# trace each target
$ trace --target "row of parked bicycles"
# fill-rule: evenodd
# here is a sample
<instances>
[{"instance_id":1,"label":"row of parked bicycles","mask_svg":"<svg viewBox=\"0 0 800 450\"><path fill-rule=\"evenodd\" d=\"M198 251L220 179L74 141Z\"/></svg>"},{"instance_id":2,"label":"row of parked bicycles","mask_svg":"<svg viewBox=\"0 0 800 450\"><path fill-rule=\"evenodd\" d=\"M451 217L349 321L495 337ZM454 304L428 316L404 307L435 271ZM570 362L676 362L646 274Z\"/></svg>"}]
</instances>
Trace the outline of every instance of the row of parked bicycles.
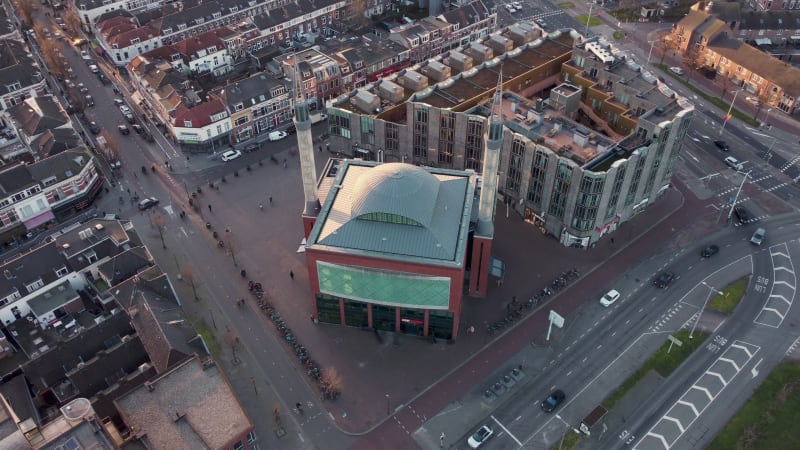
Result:
<instances>
[{"instance_id":1,"label":"row of parked bicycles","mask_svg":"<svg viewBox=\"0 0 800 450\"><path fill-rule=\"evenodd\" d=\"M339 388L333 380L329 380L321 370L319 366L310 356L308 351L305 346L300 343L291 329L271 303L264 299L264 293L260 283L253 283L251 280L251 291L256 298L259 308L273 323L276 329L283 338L284 342L292 348L296 356L305 369L308 376L318 384L325 398L332 399L336 399L340 394Z\"/></svg>"},{"instance_id":2,"label":"row of parked bicycles","mask_svg":"<svg viewBox=\"0 0 800 450\"><path fill-rule=\"evenodd\" d=\"M487 332L491 337L497 332L513 324L525 315L527 311L531 310L538 305L541 301L565 288L570 283L580 277L580 273L576 267L563 272L557 277L547 286L524 302L518 302L514 296L511 303L507 305L507 313L505 317L491 324L487 324Z\"/></svg>"}]
</instances>

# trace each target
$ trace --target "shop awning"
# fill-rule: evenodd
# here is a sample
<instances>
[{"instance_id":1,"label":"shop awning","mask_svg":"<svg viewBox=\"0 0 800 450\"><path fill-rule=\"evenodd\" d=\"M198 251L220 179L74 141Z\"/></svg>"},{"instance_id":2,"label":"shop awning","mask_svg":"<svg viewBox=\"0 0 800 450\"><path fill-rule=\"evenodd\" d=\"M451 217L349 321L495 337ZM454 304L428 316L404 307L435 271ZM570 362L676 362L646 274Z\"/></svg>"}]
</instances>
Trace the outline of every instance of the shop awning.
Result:
<instances>
[{"instance_id":1,"label":"shop awning","mask_svg":"<svg viewBox=\"0 0 800 450\"><path fill-rule=\"evenodd\" d=\"M768 38L757 38L759 39L755 39L756 44L760 46L765 45L772 45L772 41Z\"/></svg>"},{"instance_id":2,"label":"shop awning","mask_svg":"<svg viewBox=\"0 0 800 450\"><path fill-rule=\"evenodd\" d=\"M50 220L54 219L54 214L50 211L42 214L26 221L25 220L25 225L27 230L31 230L44 223Z\"/></svg>"}]
</instances>

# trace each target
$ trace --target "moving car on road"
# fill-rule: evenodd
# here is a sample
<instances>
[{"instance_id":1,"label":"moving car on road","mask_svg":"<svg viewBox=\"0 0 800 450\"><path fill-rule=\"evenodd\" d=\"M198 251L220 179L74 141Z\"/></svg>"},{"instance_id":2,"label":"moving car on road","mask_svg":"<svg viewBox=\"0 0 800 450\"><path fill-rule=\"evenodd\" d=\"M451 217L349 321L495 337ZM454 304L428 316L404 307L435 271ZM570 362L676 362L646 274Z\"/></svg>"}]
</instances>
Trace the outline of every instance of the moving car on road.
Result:
<instances>
[{"instance_id":1,"label":"moving car on road","mask_svg":"<svg viewBox=\"0 0 800 450\"><path fill-rule=\"evenodd\" d=\"M142 199L138 204L139 211L140 210L145 210L150 208L158 204L159 202L158 198L152 197L147 197L149 198Z\"/></svg>"},{"instance_id":2,"label":"moving car on road","mask_svg":"<svg viewBox=\"0 0 800 450\"><path fill-rule=\"evenodd\" d=\"M734 213L741 224L745 224L749 222L751 218L749 211L742 206L734 206Z\"/></svg>"},{"instance_id":3,"label":"moving car on road","mask_svg":"<svg viewBox=\"0 0 800 450\"><path fill-rule=\"evenodd\" d=\"M682 68L674 66L669 68L670 71L678 75L683 75L684 73L682 69Z\"/></svg>"},{"instance_id":4,"label":"moving car on road","mask_svg":"<svg viewBox=\"0 0 800 450\"><path fill-rule=\"evenodd\" d=\"M617 291L612 289L603 296L600 301L601 305L607 307L611 305L617 301L620 297L620 293Z\"/></svg>"},{"instance_id":5,"label":"moving car on road","mask_svg":"<svg viewBox=\"0 0 800 450\"><path fill-rule=\"evenodd\" d=\"M701 257L704 258L708 258L714 255L719 252L719 247L716 245L709 245L701 251Z\"/></svg>"},{"instance_id":6,"label":"moving car on road","mask_svg":"<svg viewBox=\"0 0 800 450\"><path fill-rule=\"evenodd\" d=\"M758 228L751 237L750 242L755 245L759 245L760 246L765 238L765 234L766 232L764 228Z\"/></svg>"},{"instance_id":7,"label":"moving car on road","mask_svg":"<svg viewBox=\"0 0 800 450\"><path fill-rule=\"evenodd\" d=\"M97 134L101 131L100 127L96 124L97 123L93 121L89 123L88 127L91 133L96 135Z\"/></svg>"},{"instance_id":8,"label":"moving car on road","mask_svg":"<svg viewBox=\"0 0 800 450\"><path fill-rule=\"evenodd\" d=\"M714 143L717 147L726 152L729 151L729 147L727 143L725 141L721 140L715 140Z\"/></svg>"},{"instance_id":9,"label":"moving car on road","mask_svg":"<svg viewBox=\"0 0 800 450\"><path fill-rule=\"evenodd\" d=\"M468 444L470 448L475 449L479 447L490 438L493 434L493 429L488 425L484 425L473 434L473 435L468 438Z\"/></svg>"},{"instance_id":10,"label":"moving car on road","mask_svg":"<svg viewBox=\"0 0 800 450\"><path fill-rule=\"evenodd\" d=\"M80 54L82 59L86 60L91 59L91 57L88 52L89 51L83 50L82 50Z\"/></svg>"},{"instance_id":11,"label":"moving car on road","mask_svg":"<svg viewBox=\"0 0 800 450\"><path fill-rule=\"evenodd\" d=\"M118 128L119 132L123 135L128 135L130 134L130 130L126 125L122 124L123 125L119 125Z\"/></svg>"},{"instance_id":12,"label":"moving car on road","mask_svg":"<svg viewBox=\"0 0 800 450\"><path fill-rule=\"evenodd\" d=\"M675 277L674 273L666 271L660 274L654 281L654 285L659 288L666 288L673 281Z\"/></svg>"},{"instance_id":13,"label":"moving car on road","mask_svg":"<svg viewBox=\"0 0 800 450\"><path fill-rule=\"evenodd\" d=\"M541 402L541 406L542 410L549 413L553 411L562 403L565 398L565 394L562 390L557 389L550 394L546 399Z\"/></svg>"}]
</instances>

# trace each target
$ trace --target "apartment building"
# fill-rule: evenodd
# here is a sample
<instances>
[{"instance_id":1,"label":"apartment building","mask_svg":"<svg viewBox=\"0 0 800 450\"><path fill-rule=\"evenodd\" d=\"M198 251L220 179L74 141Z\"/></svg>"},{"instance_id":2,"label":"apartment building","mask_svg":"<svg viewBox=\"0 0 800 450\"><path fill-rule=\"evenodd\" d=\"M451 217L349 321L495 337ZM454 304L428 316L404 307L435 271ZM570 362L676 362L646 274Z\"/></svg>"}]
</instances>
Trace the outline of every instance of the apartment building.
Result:
<instances>
[{"instance_id":1,"label":"apartment building","mask_svg":"<svg viewBox=\"0 0 800 450\"><path fill-rule=\"evenodd\" d=\"M222 88L220 96L230 115L229 119L231 123L230 142L236 144L261 135L278 126L291 120L292 114L292 106L291 89L285 81L274 78L261 73Z\"/></svg>"},{"instance_id":2,"label":"apartment building","mask_svg":"<svg viewBox=\"0 0 800 450\"><path fill-rule=\"evenodd\" d=\"M554 33L539 41L519 27L494 33L478 43L497 52L494 57L479 63L465 55L466 47L410 67L402 74L387 77L333 100L328 106L329 130L333 140L331 147L368 160L409 163L440 168L481 171L484 153L483 139L490 98L502 74L504 92L501 111L504 121L500 163L500 196L525 219L558 239L563 245L581 247L593 244L657 201L667 189L693 113L692 106L645 69L606 42L582 39L576 32Z\"/></svg>"}]
</instances>

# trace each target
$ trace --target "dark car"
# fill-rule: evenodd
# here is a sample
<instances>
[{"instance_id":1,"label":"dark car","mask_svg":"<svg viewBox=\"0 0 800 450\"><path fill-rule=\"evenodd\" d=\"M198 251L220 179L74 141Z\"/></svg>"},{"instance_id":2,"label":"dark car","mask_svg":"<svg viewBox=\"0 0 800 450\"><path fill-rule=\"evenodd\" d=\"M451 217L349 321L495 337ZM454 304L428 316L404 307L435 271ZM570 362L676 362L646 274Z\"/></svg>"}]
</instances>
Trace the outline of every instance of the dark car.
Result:
<instances>
[{"instance_id":1,"label":"dark car","mask_svg":"<svg viewBox=\"0 0 800 450\"><path fill-rule=\"evenodd\" d=\"M654 281L654 285L659 288L665 288L673 281L675 277L674 273L666 271L660 274Z\"/></svg>"},{"instance_id":2,"label":"dark car","mask_svg":"<svg viewBox=\"0 0 800 450\"><path fill-rule=\"evenodd\" d=\"M557 389L550 394L546 399L541 402L541 406L542 410L549 413L553 411L562 403L566 396L564 392Z\"/></svg>"},{"instance_id":3,"label":"dark car","mask_svg":"<svg viewBox=\"0 0 800 450\"><path fill-rule=\"evenodd\" d=\"M727 143L727 142L720 140L715 140L714 143L718 148L726 152L729 151L729 147Z\"/></svg>"},{"instance_id":4,"label":"dark car","mask_svg":"<svg viewBox=\"0 0 800 450\"><path fill-rule=\"evenodd\" d=\"M751 216L748 210L741 206L736 206L734 209L734 213L741 224L746 224L751 220Z\"/></svg>"},{"instance_id":5,"label":"dark car","mask_svg":"<svg viewBox=\"0 0 800 450\"><path fill-rule=\"evenodd\" d=\"M290 124L285 131L288 134L295 134L296 132L296 128L294 124Z\"/></svg>"},{"instance_id":6,"label":"dark car","mask_svg":"<svg viewBox=\"0 0 800 450\"><path fill-rule=\"evenodd\" d=\"M704 258L708 258L714 255L719 252L719 247L716 245L710 245L702 250L701 253L701 257Z\"/></svg>"},{"instance_id":7,"label":"dark car","mask_svg":"<svg viewBox=\"0 0 800 450\"><path fill-rule=\"evenodd\" d=\"M138 203L138 208L141 210L145 210L150 208L158 204L159 202L158 198L153 197L149 197L142 200Z\"/></svg>"},{"instance_id":8,"label":"dark car","mask_svg":"<svg viewBox=\"0 0 800 450\"><path fill-rule=\"evenodd\" d=\"M244 153L245 152L252 152L260 149L260 144L258 143L251 143L247 145L243 148Z\"/></svg>"},{"instance_id":9,"label":"dark car","mask_svg":"<svg viewBox=\"0 0 800 450\"><path fill-rule=\"evenodd\" d=\"M130 133L130 129L125 125L119 125L118 128L119 132L123 135L129 135Z\"/></svg>"},{"instance_id":10,"label":"dark car","mask_svg":"<svg viewBox=\"0 0 800 450\"><path fill-rule=\"evenodd\" d=\"M143 128L141 125L137 124L133 124L131 128L138 134L140 134L143 132Z\"/></svg>"},{"instance_id":11,"label":"dark car","mask_svg":"<svg viewBox=\"0 0 800 450\"><path fill-rule=\"evenodd\" d=\"M101 129L96 123L96 122L93 121L88 124L88 127L91 133L96 135L100 133Z\"/></svg>"}]
</instances>

